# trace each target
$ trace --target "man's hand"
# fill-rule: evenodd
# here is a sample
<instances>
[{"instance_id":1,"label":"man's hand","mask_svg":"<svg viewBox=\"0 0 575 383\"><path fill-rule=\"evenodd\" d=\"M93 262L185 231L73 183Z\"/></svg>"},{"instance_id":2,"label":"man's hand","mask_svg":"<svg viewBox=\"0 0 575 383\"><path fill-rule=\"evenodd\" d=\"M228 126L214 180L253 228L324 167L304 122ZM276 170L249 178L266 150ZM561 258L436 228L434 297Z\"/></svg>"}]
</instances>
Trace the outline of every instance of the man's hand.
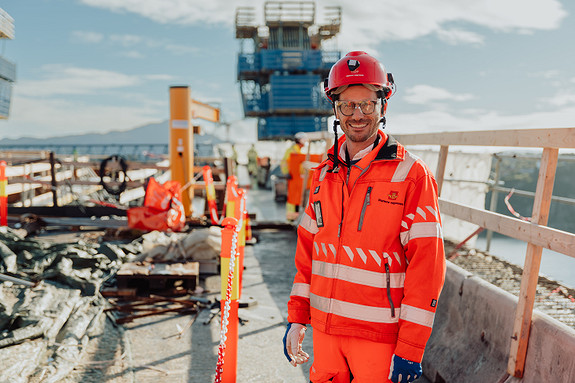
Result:
<instances>
[{"instance_id":1,"label":"man's hand","mask_svg":"<svg viewBox=\"0 0 575 383\"><path fill-rule=\"evenodd\" d=\"M415 362L393 355L391 364L390 369L390 374L388 378L394 383L407 383L412 382L416 379L422 375L422 368L420 363Z\"/></svg>"},{"instance_id":2,"label":"man's hand","mask_svg":"<svg viewBox=\"0 0 575 383\"><path fill-rule=\"evenodd\" d=\"M298 323L289 323L286 328L286 332L283 338L284 353L289 362L295 367L299 364L303 364L309 360L309 355L302 350L302 343L305 336L306 326Z\"/></svg>"}]
</instances>

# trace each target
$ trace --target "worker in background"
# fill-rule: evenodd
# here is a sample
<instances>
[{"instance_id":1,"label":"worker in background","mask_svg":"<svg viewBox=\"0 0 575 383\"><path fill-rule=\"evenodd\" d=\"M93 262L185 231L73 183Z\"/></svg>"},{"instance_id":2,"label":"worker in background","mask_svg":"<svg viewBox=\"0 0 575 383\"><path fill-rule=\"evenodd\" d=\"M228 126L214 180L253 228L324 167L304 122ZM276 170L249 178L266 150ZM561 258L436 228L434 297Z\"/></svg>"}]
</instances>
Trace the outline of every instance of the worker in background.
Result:
<instances>
[{"instance_id":1,"label":"worker in background","mask_svg":"<svg viewBox=\"0 0 575 383\"><path fill-rule=\"evenodd\" d=\"M234 163L234 164L237 168L238 162L238 154L236 149L235 144L232 144L232 154L231 158Z\"/></svg>"},{"instance_id":2,"label":"worker in background","mask_svg":"<svg viewBox=\"0 0 575 383\"><path fill-rule=\"evenodd\" d=\"M309 202L299 225L295 264L297 269L288 306L288 326L284 339L284 352L294 366L306 362L310 356L301 348L307 325L313 326L313 364L310 369L310 382L402 382L411 382L422 375L421 361L431 332L438 300L445 279L445 260L436 181L428 167L391 136L383 132L387 103L395 88L392 77L376 59L364 52L350 52L332 67L325 85L325 91L333 106L336 119L334 123L335 143L328 153L328 157L313 173ZM338 140L336 131L339 124L345 135Z\"/></svg>"},{"instance_id":3,"label":"worker in background","mask_svg":"<svg viewBox=\"0 0 575 383\"><path fill-rule=\"evenodd\" d=\"M290 166L290 157L292 153L301 154L301 150L305 144L306 140L305 133L301 132L297 132L294 137L294 142L285 152L280 164L280 167L283 175L287 178L288 186L288 191L290 190L289 185L291 177L292 177L289 172ZM296 205L286 201L286 217L288 221L294 221L298 216L299 205Z\"/></svg>"},{"instance_id":4,"label":"worker in background","mask_svg":"<svg viewBox=\"0 0 575 383\"><path fill-rule=\"evenodd\" d=\"M247 155L248 157L248 164L247 166L250 177L256 178L257 174L257 161L258 155L254 144L252 144L249 150Z\"/></svg>"}]
</instances>

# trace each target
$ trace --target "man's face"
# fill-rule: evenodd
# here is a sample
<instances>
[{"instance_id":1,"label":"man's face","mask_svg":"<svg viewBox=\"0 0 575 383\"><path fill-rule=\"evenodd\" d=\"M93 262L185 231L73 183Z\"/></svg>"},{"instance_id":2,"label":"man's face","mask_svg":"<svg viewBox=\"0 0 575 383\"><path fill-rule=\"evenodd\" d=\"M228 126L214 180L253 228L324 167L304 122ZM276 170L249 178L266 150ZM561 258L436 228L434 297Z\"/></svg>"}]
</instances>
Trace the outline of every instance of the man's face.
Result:
<instances>
[{"instance_id":1,"label":"man's face","mask_svg":"<svg viewBox=\"0 0 575 383\"><path fill-rule=\"evenodd\" d=\"M379 102L375 91L370 90L363 86L351 86L341 93L339 99L342 102L351 101L358 105L361 101L376 102L373 113L369 114L364 114L359 106L355 108L350 116L345 116L341 111L336 102L336 116L340 121L341 127L345 134L347 139L353 142L368 142L375 139L375 135L377 131L381 117L381 103Z\"/></svg>"}]
</instances>

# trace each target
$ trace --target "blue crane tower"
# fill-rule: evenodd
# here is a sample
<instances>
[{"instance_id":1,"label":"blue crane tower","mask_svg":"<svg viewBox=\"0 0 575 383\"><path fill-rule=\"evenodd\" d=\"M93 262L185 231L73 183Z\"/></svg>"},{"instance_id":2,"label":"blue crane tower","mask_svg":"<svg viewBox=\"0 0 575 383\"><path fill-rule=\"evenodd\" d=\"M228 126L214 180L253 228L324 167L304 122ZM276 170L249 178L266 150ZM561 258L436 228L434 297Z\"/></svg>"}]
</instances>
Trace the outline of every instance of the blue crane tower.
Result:
<instances>
[{"instance_id":1,"label":"blue crane tower","mask_svg":"<svg viewBox=\"0 0 575 383\"><path fill-rule=\"evenodd\" d=\"M0 119L4 119L8 118L9 114L11 99L12 85L16 78L16 65L0 55ZM0 39L14 39L14 21L12 17L2 9L0 7Z\"/></svg>"},{"instance_id":2,"label":"blue crane tower","mask_svg":"<svg viewBox=\"0 0 575 383\"><path fill-rule=\"evenodd\" d=\"M257 118L258 140L278 140L291 138L298 132L310 132L327 130L327 119L332 113L331 103L323 96L323 80L327 77L330 68L340 57L340 52L335 50L329 51L322 49L322 43L334 37L340 32L341 18L341 7L337 6L326 7L324 14L326 22L321 25L315 23L316 12L315 3L310 1L292 2L269 1L264 4L265 26L259 26L255 24L256 13L253 7L237 7L235 18L236 38L241 41L238 57L237 79L240 84L243 106L245 116Z\"/></svg>"}]
</instances>

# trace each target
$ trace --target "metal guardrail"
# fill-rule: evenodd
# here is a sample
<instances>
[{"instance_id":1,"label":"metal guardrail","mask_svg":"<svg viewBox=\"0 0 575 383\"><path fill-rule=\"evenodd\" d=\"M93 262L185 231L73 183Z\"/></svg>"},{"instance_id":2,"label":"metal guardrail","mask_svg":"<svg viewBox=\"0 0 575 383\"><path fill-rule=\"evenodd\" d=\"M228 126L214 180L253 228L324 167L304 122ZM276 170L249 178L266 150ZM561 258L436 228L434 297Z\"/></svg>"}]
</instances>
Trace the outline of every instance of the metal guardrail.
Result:
<instances>
[{"instance_id":1,"label":"metal guardrail","mask_svg":"<svg viewBox=\"0 0 575 383\"><path fill-rule=\"evenodd\" d=\"M53 152L59 155L87 155L104 158L114 154L118 154L124 156L129 160L136 160L144 162L149 161L155 161L168 155L169 151L169 144L50 144L40 143L38 144L8 144L0 145L0 153L6 151L29 151L40 150L48 152Z\"/></svg>"}]
</instances>

